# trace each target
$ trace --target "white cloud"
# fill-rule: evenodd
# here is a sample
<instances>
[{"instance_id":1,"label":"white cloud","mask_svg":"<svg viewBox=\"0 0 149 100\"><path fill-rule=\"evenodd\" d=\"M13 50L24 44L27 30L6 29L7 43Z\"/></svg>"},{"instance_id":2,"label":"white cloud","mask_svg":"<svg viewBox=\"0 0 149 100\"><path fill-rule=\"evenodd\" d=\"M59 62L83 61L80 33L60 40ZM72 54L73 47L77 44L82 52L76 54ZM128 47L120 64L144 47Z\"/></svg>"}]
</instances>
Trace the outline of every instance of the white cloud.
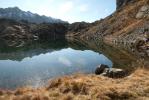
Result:
<instances>
[{"instance_id":1,"label":"white cloud","mask_svg":"<svg viewBox=\"0 0 149 100\"><path fill-rule=\"evenodd\" d=\"M73 9L74 5L72 1L68 1L64 3L60 6L60 8L59 9L61 14L65 14L69 12Z\"/></svg>"},{"instance_id":2,"label":"white cloud","mask_svg":"<svg viewBox=\"0 0 149 100\"><path fill-rule=\"evenodd\" d=\"M69 67L72 65L71 61L70 61L65 57L60 57L59 56L58 61L66 66L70 66Z\"/></svg>"},{"instance_id":3,"label":"white cloud","mask_svg":"<svg viewBox=\"0 0 149 100\"><path fill-rule=\"evenodd\" d=\"M88 11L88 5L84 4L85 5L81 5L79 8L79 9L81 12L85 12Z\"/></svg>"}]
</instances>

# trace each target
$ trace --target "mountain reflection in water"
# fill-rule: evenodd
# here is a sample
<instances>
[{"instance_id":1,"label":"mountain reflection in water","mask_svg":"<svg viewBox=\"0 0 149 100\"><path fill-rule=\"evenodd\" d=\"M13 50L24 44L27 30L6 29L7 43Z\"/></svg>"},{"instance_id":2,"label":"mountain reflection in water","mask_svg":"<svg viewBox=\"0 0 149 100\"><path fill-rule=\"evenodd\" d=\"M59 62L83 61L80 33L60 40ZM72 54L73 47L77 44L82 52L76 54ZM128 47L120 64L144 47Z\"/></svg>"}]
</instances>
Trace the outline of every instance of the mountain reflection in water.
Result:
<instances>
[{"instance_id":1,"label":"mountain reflection in water","mask_svg":"<svg viewBox=\"0 0 149 100\"><path fill-rule=\"evenodd\" d=\"M111 67L113 66L118 67L125 64L126 65L128 66L131 62L135 61L136 59L132 57L129 57L124 53L110 47L102 44L103 45L96 46L94 43L90 45L90 44L78 41L75 41L62 39L62 40L40 41L32 41L24 44L23 46L19 47L12 46L8 46L8 42L4 42L6 41L0 43L0 88L7 89L13 89L17 87L26 86L30 86L37 87L43 85L51 78L58 77L64 75L81 72L82 73L94 73L94 72L96 68L99 64L105 64Z\"/></svg>"}]
</instances>

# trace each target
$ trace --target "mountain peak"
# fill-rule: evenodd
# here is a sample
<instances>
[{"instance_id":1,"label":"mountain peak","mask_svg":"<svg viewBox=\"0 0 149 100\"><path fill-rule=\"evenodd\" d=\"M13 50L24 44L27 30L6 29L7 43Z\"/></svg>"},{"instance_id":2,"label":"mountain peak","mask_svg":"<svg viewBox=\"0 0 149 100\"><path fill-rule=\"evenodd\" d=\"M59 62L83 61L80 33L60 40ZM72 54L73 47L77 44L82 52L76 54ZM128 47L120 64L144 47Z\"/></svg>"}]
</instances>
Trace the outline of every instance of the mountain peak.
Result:
<instances>
[{"instance_id":1,"label":"mountain peak","mask_svg":"<svg viewBox=\"0 0 149 100\"><path fill-rule=\"evenodd\" d=\"M7 8L2 8L3 10L8 11L17 11L17 12L22 10L17 7L9 7Z\"/></svg>"},{"instance_id":2,"label":"mountain peak","mask_svg":"<svg viewBox=\"0 0 149 100\"><path fill-rule=\"evenodd\" d=\"M8 7L9 9L13 9L20 10L17 6L13 7Z\"/></svg>"}]
</instances>

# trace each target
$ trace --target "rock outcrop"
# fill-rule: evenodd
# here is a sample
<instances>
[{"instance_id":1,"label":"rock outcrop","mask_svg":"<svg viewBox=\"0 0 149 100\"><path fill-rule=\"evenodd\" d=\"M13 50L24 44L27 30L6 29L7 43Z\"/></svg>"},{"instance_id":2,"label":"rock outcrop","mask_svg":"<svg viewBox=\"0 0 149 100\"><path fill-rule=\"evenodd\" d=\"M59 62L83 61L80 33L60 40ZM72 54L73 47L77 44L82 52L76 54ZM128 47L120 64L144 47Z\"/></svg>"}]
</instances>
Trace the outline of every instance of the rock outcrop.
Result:
<instances>
[{"instance_id":1,"label":"rock outcrop","mask_svg":"<svg viewBox=\"0 0 149 100\"><path fill-rule=\"evenodd\" d=\"M63 38L65 37L65 32L66 34L68 24L66 23L51 23L53 24L47 23L36 24L30 23L26 23L21 21L17 21L9 19L0 19L0 37L1 39L10 40L19 40L17 41L24 40L30 40L45 39L45 40L49 39L49 40L51 39L55 39L60 37Z\"/></svg>"},{"instance_id":2,"label":"rock outcrop","mask_svg":"<svg viewBox=\"0 0 149 100\"><path fill-rule=\"evenodd\" d=\"M76 23L69 24L67 32L67 36L79 36L81 32L82 33L84 32L79 30L90 28L88 27L90 27L90 24L85 22L74 22Z\"/></svg>"},{"instance_id":3,"label":"rock outcrop","mask_svg":"<svg viewBox=\"0 0 149 100\"><path fill-rule=\"evenodd\" d=\"M143 5L137 14L136 17L138 19L146 18L149 18L149 5L145 5L144 6Z\"/></svg>"},{"instance_id":4,"label":"rock outcrop","mask_svg":"<svg viewBox=\"0 0 149 100\"><path fill-rule=\"evenodd\" d=\"M29 25L22 23L12 20L8 19L0 19L0 38L7 39L12 39L10 40L17 39L19 40L20 39L32 39L33 37L33 36L29 31Z\"/></svg>"},{"instance_id":5,"label":"rock outcrop","mask_svg":"<svg viewBox=\"0 0 149 100\"><path fill-rule=\"evenodd\" d=\"M118 9L123 6L127 4L129 2L134 0L116 0L117 9Z\"/></svg>"}]
</instances>

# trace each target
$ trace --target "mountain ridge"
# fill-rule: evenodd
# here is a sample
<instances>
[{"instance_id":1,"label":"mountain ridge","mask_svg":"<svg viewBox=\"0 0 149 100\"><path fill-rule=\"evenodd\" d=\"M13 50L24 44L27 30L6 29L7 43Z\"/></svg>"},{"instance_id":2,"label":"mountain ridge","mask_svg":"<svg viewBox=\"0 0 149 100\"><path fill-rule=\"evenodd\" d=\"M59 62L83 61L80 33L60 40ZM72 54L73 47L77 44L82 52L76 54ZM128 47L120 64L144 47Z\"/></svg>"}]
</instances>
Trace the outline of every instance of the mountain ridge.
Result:
<instances>
[{"instance_id":1,"label":"mountain ridge","mask_svg":"<svg viewBox=\"0 0 149 100\"><path fill-rule=\"evenodd\" d=\"M105 18L92 23L81 22L71 23L73 24L66 23L68 24L61 23L63 24L57 23L59 24L45 24L33 25L29 23L21 26L22 28L20 29L16 28L16 24L15 26L10 24L9 25L5 25L5 31L3 27L0 31L1 32L0 37L2 38L11 39L12 37L17 40L19 39L26 38L31 38L31 39L38 36L40 39L44 39L55 38L55 34L60 35L63 37L75 37L83 39L86 41L98 41L102 40L107 43L114 46L121 46L128 49L132 52L135 50L141 54L141 56L144 55L149 56L149 49L148 51L149 45L149 33L148 35L149 29L149 25L148 27L149 19L149 0L117 0L117 10L113 13ZM22 31L21 29L27 30L26 31L26 33L20 32ZM18 22L17 27L20 27L20 24ZM26 35L24 37L23 33L24 34ZM18 34L15 33L18 32ZM7 27L10 26L9 28Z\"/></svg>"},{"instance_id":2,"label":"mountain ridge","mask_svg":"<svg viewBox=\"0 0 149 100\"><path fill-rule=\"evenodd\" d=\"M68 23L68 22L60 20L62 19L51 18L53 17L48 17L44 15L40 15L36 13L33 13L29 11L24 11L17 7L9 7L7 8L0 8L0 18L5 18L12 19L18 21L23 21L21 20L27 21L31 23L38 23L36 24L43 23Z\"/></svg>"}]
</instances>

